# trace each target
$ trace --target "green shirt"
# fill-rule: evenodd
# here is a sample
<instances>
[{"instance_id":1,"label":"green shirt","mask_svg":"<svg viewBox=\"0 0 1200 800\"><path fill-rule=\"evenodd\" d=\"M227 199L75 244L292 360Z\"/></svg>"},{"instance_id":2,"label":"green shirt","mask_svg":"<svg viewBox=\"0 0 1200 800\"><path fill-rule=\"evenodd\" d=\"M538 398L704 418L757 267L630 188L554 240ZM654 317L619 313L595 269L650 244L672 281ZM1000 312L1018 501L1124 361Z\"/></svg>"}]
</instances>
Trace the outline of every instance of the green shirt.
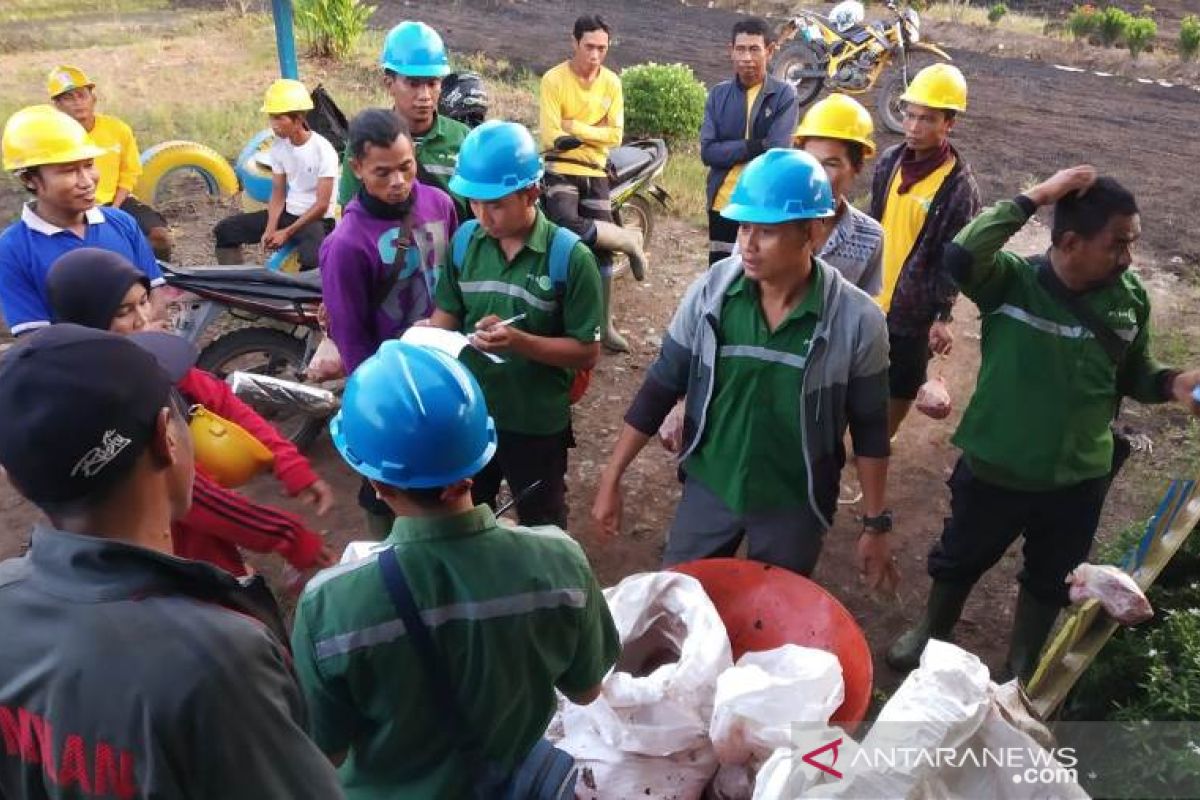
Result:
<instances>
[{"instance_id":1,"label":"green shirt","mask_svg":"<svg viewBox=\"0 0 1200 800\"><path fill-rule=\"evenodd\" d=\"M570 257L568 283L560 299L550 279L548 251L551 234L556 228L539 209L533 228L522 250L508 263L498 242L480 226L466 248L461 272L449 267L442 272L436 290L436 307L458 318L462 333L474 332L476 322L492 313L503 319L526 314L514 327L539 336L572 338L585 343L599 342L602 308L599 272L592 252L582 243L577 243ZM566 430L570 420L569 393L574 371L532 361L511 352L503 355L504 363L498 365L471 348L465 348L461 358L479 380L498 430L530 435L554 435Z\"/></svg>"},{"instance_id":2,"label":"green shirt","mask_svg":"<svg viewBox=\"0 0 1200 800\"><path fill-rule=\"evenodd\" d=\"M455 516L439 518L400 518L381 547L393 546L457 693L459 705L488 757L508 769L515 765L542 736L556 708L555 688L576 695L597 686L614 663L621 647L607 605L579 545L558 527L501 528L486 505ZM325 753L350 752L339 773L349 798L468 798L469 771L456 754L449 728L438 710L429 681L384 586L375 557L323 571L308 584L297 608L292 640L296 670L309 707L311 737Z\"/></svg>"},{"instance_id":3,"label":"green shirt","mask_svg":"<svg viewBox=\"0 0 1200 800\"><path fill-rule=\"evenodd\" d=\"M975 302L981 313L981 362L976 389L953 440L964 452L973 471L983 480L1012 489L1034 491L1063 487L1105 475L1110 469L1113 444L1110 426L1122 394L1146 402L1162 402L1159 378L1162 368L1150 355L1150 301L1138 276L1129 271L1109 285L1085 293L1082 300L1130 345L1120 371L1088 329L1040 284L1035 266L1025 257L999 250L1027 221L1026 213L1013 201L1003 201L984 211L955 237L954 243L971 254L970 267L955 277L965 295Z\"/></svg>"},{"instance_id":4,"label":"green shirt","mask_svg":"<svg viewBox=\"0 0 1200 800\"><path fill-rule=\"evenodd\" d=\"M742 275L730 285L721 312L719 342L714 388L703 439L684 467L688 476L702 482L737 514L802 506L808 498L800 400L807 356L823 305L820 269L816 269L805 297L772 332L769 328L760 305L759 285Z\"/></svg>"},{"instance_id":5,"label":"green shirt","mask_svg":"<svg viewBox=\"0 0 1200 800\"><path fill-rule=\"evenodd\" d=\"M434 186L446 192L454 200L460 221L471 218L469 203L450 192L449 182L455 171L459 149L469 130L465 124L437 113L433 126L424 136L414 137L417 160L420 166L419 178L425 184ZM343 167L339 180L337 199L339 205L343 207L357 194L361 185L350 166L352 156L348 142L343 158Z\"/></svg>"}]
</instances>

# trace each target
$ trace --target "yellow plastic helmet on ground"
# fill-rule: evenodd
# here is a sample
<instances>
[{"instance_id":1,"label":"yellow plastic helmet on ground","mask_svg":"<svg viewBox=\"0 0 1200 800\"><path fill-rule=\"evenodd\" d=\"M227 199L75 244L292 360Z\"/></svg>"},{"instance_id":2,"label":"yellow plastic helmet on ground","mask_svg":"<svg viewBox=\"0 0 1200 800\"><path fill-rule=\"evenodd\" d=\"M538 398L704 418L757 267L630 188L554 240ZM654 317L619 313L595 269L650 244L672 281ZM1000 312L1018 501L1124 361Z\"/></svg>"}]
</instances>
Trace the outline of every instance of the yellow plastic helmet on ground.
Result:
<instances>
[{"instance_id":1,"label":"yellow plastic helmet on ground","mask_svg":"<svg viewBox=\"0 0 1200 800\"><path fill-rule=\"evenodd\" d=\"M290 79L276 79L267 90L261 112L269 114L282 114L312 110L314 106L311 96L304 84L299 81Z\"/></svg>"},{"instance_id":2,"label":"yellow plastic helmet on ground","mask_svg":"<svg viewBox=\"0 0 1200 800\"><path fill-rule=\"evenodd\" d=\"M105 150L95 145L83 127L73 118L49 105L33 105L17 111L6 122L0 147L4 170L15 171L43 165L71 163L95 158L104 154Z\"/></svg>"},{"instance_id":3,"label":"yellow plastic helmet on ground","mask_svg":"<svg viewBox=\"0 0 1200 800\"><path fill-rule=\"evenodd\" d=\"M273 463L274 457L269 449L242 427L215 414L202 406L196 406L193 410L189 428L192 434L196 463L221 486L232 488L240 486Z\"/></svg>"},{"instance_id":4,"label":"yellow plastic helmet on ground","mask_svg":"<svg viewBox=\"0 0 1200 800\"><path fill-rule=\"evenodd\" d=\"M794 133L794 139L799 140L807 138L827 138L855 142L863 146L865 155L869 157L874 154L876 149L872 138L874 127L870 113L857 101L845 94L834 93L812 106L805 115Z\"/></svg>"},{"instance_id":5,"label":"yellow plastic helmet on ground","mask_svg":"<svg viewBox=\"0 0 1200 800\"><path fill-rule=\"evenodd\" d=\"M95 84L80 68L71 65L61 64L50 70L47 79L47 91L49 98L53 99L66 92L83 87L93 88Z\"/></svg>"},{"instance_id":6,"label":"yellow plastic helmet on ground","mask_svg":"<svg viewBox=\"0 0 1200 800\"><path fill-rule=\"evenodd\" d=\"M900 97L901 101L931 108L965 112L967 107L967 84L961 71L953 65L942 63L937 63L924 68L914 77L905 93Z\"/></svg>"}]
</instances>

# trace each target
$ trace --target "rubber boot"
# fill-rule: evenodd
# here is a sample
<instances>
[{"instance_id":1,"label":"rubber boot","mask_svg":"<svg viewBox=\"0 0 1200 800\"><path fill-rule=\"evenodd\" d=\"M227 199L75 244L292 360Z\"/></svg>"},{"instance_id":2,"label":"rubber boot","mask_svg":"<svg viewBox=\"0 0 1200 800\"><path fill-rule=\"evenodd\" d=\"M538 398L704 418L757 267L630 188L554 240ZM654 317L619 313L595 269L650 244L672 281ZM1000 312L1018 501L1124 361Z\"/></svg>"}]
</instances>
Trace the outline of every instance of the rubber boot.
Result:
<instances>
[{"instance_id":1,"label":"rubber boot","mask_svg":"<svg viewBox=\"0 0 1200 800\"><path fill-rule=\"evenodd\" d=\"M219 247L215 248L215 254L218 265L240 265L244 263L242 253L242 248L239 246L231 247Z\"/></svg>"},{"instance_id":2,"label":"rubber boot","mask_svg":"<svg viewBox=\"0 0 1200 800\"><path fill-rule=\"evenodd\" d=\"M1021 586L1018 595L1006 666L997 682L1004 683L1016 676L1023 685L1032 677L1037 667L1040 654L1061 609L1058 604L1044 603Z\"/></svg>"},{"instance_id":3,"label":"rubber boot","mask_svg":"<svg viewBox=\"0 0 1200 800\"><path fill-rule=\"evenodd\" d=\"M598 249L624 253L629 259L630 270L636 280L642 281L645 275L646 257L643 248L643 243L641 231L633 228L625 228L611 222L597 221L595 225L597 230L595 245Z\"/></svg>"},{"instance_id":4,"label":"rubber boot","mask_svg":"<svg viewBox=\"0 0 1200 800\"><path fill-rule=\"evenodd\" d=\"M602 347L615 352L629 352L628 342L617 330L613 322L612 313L612 275L601 275L602 284L603 322L601 341Z\"/></svg>"},{"instance_id":5,"label":"rubber boot","mask_svg":"<svg viewBox=\"0 0 1200 800\"><path fill-rule=\"evenodd\" d=\"M900 672L907 672L917 667L926 645L930 639L949 640L954 627L958 621L972 587L934 581L932 585L924 615L918 623L899 637L888 650L885 660L891 668Z\"/></svg>"}]
</instances>

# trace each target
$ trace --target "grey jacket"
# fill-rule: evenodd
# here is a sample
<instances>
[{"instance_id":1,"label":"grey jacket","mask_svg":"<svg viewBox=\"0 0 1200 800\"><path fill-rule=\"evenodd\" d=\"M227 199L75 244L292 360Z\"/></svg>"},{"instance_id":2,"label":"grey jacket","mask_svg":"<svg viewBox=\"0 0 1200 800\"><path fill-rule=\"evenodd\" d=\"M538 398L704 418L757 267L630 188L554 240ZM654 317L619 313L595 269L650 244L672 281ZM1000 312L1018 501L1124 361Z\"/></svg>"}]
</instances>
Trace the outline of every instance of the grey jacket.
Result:
<instances>
[{"instance_id":1,"label":"grey jacket","mask_svg":"<svg viewBox=\"0 0 1200 800\"><path fill-rule=\"evenodd\" d=\"M815 331L795 411L803 417L802 431L810 507L827 528L836 512L840 473L845 461L844 436L849 426L855 452L863 457L888 457L890 449L887 425L888 339L884 315L871 298L818 258L813 268L821 270L824 291L822 315ZM677 398L685 396L684 444L679 461L684 462L702 440L714 388L715 366L720 346L719 336L721 309L728 288L742 273L741 256L735 255L715 264L689 287L670 324L663 345L624 421L649 436L656 431Z\"/></svg>"},{"instance_id":2,"label":"grey jacket","mask_svg":"<svg viewBox=\"0 0 1200 800\"><path fill-rule=\"evenodd\" d=\"M5 747L0 753L0 796L33 800L45 798L221 798L227 800L274 798L338 798L344 796L329 761L304 734L304 708L272 599L261 581L247 585L207 564L174 558L135 546L38 527L29 555L0 563L0 725Z\"/></svg>"}]
</instances>

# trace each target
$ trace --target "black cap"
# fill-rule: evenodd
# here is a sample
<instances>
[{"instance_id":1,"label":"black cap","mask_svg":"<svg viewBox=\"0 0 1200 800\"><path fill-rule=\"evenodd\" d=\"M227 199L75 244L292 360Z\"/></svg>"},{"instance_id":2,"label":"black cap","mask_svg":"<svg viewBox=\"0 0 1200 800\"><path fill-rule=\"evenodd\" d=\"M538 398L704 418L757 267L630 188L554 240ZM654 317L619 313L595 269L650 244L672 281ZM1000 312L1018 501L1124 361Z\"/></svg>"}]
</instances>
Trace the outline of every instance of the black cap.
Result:
<instances>
[{"instance_id":1,"label":"black cap","mask_svg":"<svg viewBox=\"0 0 1200 800\"><path fill-rule=\"evenodd\" d=\"M0 462L16 488L33 503L64 503L93 495L127 475L153 435L158 414L169 401L173 381L150 352L127 337L63 323L45 328L22 338L0 361Z\"/></svg>"}]
</instances>

